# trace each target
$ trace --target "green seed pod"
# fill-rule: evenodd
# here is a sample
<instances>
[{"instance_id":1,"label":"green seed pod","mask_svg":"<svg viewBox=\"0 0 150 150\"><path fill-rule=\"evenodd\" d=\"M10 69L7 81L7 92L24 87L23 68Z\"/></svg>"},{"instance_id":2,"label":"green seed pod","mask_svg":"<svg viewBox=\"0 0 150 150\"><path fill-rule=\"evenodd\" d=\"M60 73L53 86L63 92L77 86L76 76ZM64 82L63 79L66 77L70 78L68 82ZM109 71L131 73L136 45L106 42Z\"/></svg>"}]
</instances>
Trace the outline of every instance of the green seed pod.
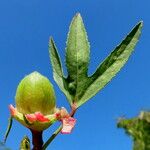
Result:
<instances>
[{"instance_id":1,"label":"green seed pod","mask_svg":"<svg viewBox=\"0 0 150 150\"><path fill-rule=\"evenodd\" d=\"M15 99L16 101L16 107L10 104L9 107L11 115L11 117L15 119L23 125L33 131L40 132L46 129L51 126L51 125L57 121L62 121L63 125L62 133L70 133L75 124L76 120L70 117L70 116L67 111L63 108L60 109L56 108L55 94L52 85L48 79L37 72L33 72L25 77L19 84L17 88Z\"/></svg>"},{"instance_id":2,"label":"green seed pod","mask_svg":"<svg viewBox=\"0 0 150 150\"><path fill-rule=\"evenodd\" d=\"M40 112L44 115L46 115L53 114L55 110L56 106L55 95L54 90L52 85L48 79L37 72L33 72L25 77L19 84L17 89L15 98L16 102L16 107L18 111L19 112L23 114L31 114L36 112Z\"/></svg>"}]
</instances>

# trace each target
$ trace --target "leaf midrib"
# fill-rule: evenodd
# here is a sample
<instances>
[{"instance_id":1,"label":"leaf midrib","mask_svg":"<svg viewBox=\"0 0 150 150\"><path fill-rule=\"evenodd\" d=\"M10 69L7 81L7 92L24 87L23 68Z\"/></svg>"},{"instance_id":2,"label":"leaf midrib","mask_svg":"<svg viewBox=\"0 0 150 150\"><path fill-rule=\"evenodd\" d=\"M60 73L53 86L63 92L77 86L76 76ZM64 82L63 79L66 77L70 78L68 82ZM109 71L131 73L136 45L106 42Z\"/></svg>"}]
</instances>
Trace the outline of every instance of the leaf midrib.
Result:
<instances>
[{"instance_id":1,"label":"leaf midrib","mask_svg":"<svg viewBox=\"0 0 150 150\"><path fill-rule=\"evenodd\" d=\"M77 74L76 79L76 90L75 97L77 97L77 102L78 100L78 96L76 96L78 89L78 54L79 52L78 51L80 50L76 49L77 47L77 43L78 45L77 40L78 34L77 29L78 31L77 27L78 29L78 23L76 21L75 32L76 32L75 37L76 35L75 40L75 49L77 50L76 61L77 59L77 65L76 70Z\"/></svg>"}]
</instances>

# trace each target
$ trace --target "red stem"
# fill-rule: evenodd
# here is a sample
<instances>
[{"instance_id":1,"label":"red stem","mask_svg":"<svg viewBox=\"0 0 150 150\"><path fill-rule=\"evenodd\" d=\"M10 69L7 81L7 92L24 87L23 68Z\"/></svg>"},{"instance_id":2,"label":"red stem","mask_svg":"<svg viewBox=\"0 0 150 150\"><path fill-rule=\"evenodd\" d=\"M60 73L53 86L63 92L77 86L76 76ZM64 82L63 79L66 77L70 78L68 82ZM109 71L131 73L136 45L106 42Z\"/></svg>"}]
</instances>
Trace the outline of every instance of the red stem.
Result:
<instances>
[{"instance_id":1,"label":"red stem","mask_svg":"<svg viewBox=\"0 0 150 150\"><path fill-rule=\"evenodd\" d=\"M42 150L43 143L42 134L44 132L40 131L42 132L31 130L32 134L32 139L33 149L31 150Z\"/></svg>"},{"instance_id":2,"label":"red stem","mask_svg":"<svg viewBox=\"0 0 150 150\"><path fill-rule=\"evenodd\" d=\"M73 117L77 109L76 104L73 104L71 107L71 109L70 116Z\"/></svg>"}]
</instances>

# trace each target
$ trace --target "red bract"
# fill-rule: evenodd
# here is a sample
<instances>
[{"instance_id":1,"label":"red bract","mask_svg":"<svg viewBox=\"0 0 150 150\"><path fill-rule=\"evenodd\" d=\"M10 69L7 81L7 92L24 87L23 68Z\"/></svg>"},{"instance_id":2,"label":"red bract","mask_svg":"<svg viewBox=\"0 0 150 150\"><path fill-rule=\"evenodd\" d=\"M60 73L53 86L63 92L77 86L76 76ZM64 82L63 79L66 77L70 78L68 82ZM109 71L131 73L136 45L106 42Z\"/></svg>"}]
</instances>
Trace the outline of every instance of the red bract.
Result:
<instances>
[{"instance_id":1,"label":"red bract","mask_svg":"<svg viewBox=\"0 0 150 150\"><path fill-rule=\"evenodd\" d=\"M40 112L36 112L33 114L25 114L25 115L17 111L17 107L16 109L13 105L9 105L10 112L12 116L13 117L25 126L31 129L33 129L39 131L43 131L38 129L43 129L47 127L47 125L51 125L53 123L57 121L61 121L63 126L61 132L63 134L67 134L71 133L71 132L75 125L76 121L77 120L72 117L70 117L70 116L66 109L63 107L60 109L56 109L56 111L55 113L51 115L47 115L45 116Z\"/></svg>"},{"instance_id":2,"label":"red bract","mask_svg":"<svg viewBox=\"0 0 150 150\"><path fill-rule=\"evenodd\" d=\"M25 115L28 121L29 120L31 122L37 121L42 122L49 122L50 120L41 113L40 112L36 112L33 114L29 114Z\"/></svg>"}]
</instances>

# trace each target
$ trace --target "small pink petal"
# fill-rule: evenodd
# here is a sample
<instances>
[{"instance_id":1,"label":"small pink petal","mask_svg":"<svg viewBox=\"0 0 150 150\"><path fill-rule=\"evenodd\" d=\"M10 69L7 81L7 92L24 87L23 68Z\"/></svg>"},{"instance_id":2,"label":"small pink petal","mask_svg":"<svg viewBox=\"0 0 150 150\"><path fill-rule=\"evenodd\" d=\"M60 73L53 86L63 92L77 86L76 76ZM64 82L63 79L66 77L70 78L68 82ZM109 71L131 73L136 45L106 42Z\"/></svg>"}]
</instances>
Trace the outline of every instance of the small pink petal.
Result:
<instances>
[{"instance_id":1,"label":"small pink petal","mask_svg":"<svg viewBox=\"0 0 150 150\"><path fill-rule=\"evenodd\" d=\"M37 120L35 114L28 114L24 116L26 117L26 119L30 122L35 122Z\"/></svg>"},{"instance_id":2,"label":"small pink petal","mask_svg":"<svg viewBox=\"0 0 150 150\"><path fill-rule=\"evenodd\" d=\"M50 120L41 113L40 112L36 112L35 114L37 121L42 122L49 122Z\"/></svg>"},{"instance_id":3,"label":"small pink petal","mask_svg":"<svg viewBox=\"0 0 150 150\"><path fill-rule=\"evenodd\" d=\"M14 107L12 106L14 105L9 105L9 109L12 116L15 116L17 112L16 108Z\"/></svg>"},{"instance_id":4,"label":"small pink petal","mask_svg":"<svg viewBox=\"0 0 150 150\"><path fill-rule=\"evenodd\" d=\"M67 118L63 118L62 121L63 127L61 131L62 134L67 134L71 133L71 132L75 125L76 121L77 120L71 117Z\"/></svg>"}]
</instances>

